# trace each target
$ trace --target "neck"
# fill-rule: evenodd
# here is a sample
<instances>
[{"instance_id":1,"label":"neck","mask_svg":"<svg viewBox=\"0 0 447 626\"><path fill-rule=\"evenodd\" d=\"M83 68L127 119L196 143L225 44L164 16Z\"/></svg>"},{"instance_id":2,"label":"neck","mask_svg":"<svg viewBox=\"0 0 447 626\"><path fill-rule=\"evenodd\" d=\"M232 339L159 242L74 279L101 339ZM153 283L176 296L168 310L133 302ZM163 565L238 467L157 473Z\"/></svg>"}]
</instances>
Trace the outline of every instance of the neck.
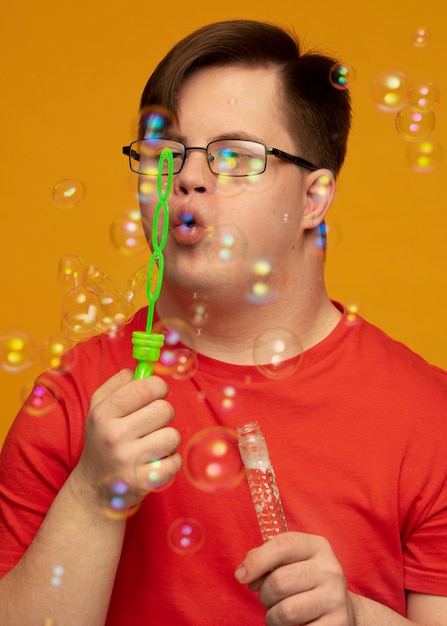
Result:
<instances>
[{"instance_id":1,"label":"neck","mask_svg":"<svg viewBox=\"0 0 447 626\"><path fill-rule=\"evenodd\" d=\"M172 318L181 319L192 327L196 333L196 348L199 353L222 361L244 365L254 364L253 348L256 338L267 331L278 329L278 335L292 332L299 340L300 350L305 350L322 341L335 327L341 316L340 311L330 302L322 277L318 283L314 280L306 285L290 286L271 301L258 304L251 302L243 297L214 294L182 293L165 286L158 302L157 310L162 319Z\"/></svg>"}]
</instances>

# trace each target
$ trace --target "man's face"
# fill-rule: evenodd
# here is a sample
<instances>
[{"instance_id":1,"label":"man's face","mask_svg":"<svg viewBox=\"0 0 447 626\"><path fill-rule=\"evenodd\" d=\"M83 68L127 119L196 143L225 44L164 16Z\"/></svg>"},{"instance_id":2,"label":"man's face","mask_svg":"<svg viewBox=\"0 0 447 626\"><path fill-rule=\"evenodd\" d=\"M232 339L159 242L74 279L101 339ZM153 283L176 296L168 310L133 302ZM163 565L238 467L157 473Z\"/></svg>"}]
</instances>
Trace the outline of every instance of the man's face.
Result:
<instances>
[{"instance_id":1,"label":"man's face","mask_svg":"<svg viewBox=\"0 0 447 626\"><path fill-rule=\"evenodd\" d=\"M204 150L187 151L187 159L180 173L175 175L169 201L170 227L165 249L165 280L180 289L203 293L210 289L220 289L231 284L236 289L247 280L254 262L267 260L283 275L285 271L296 271L299 262L304 228L303 216L306 210L306 172L291 163L268 156L265 172L251 178L220 177L210 171ZM184 84L179 95L178 126L174 133L188 147L205 147L209 142L225 138L237 138L258 141L268 147L275 147L293 154L301 154L285 127L280 109L276 71L272 69L232 67L203 68L192 75ZM151 225L157 199L152 196L142 200L141 207L144 220Z\"/></svg>"}]
</instances>

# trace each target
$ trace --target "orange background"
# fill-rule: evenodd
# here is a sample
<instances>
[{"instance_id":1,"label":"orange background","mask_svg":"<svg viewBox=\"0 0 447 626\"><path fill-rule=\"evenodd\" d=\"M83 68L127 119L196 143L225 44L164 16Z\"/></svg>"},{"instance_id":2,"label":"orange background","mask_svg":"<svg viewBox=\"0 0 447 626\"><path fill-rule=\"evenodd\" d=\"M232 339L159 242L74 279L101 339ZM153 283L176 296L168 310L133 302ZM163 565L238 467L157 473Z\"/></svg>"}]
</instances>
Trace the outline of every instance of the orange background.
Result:
<instances>
[{"instance_id":1,"label":"orange background","mask_svg":"<svg viewBox=\"0 0 447 626\"><path fill-rule=\"evenodd\" d=\"M432 135L446 147L447 125L445 102L446 88L447 28L446 9L439 0L358 2L321 0L317 3L263 0L226 0L223 4L201 0L176 0L169 2L106 0L78 0L74 3L16 0L5 7L1 21L1 113L2 137L0 258L1 262L0 334L23 329L40 343L59 330L60 308L64 293L57 281L59 257L74 253L108 273L123 291L131 272L147 262L148 254L131 257L121 255L111 243L109 232L112 220L125 210L135 206L135 185L120 147L134 139L140 92L157 61L178 39L200 25L220 19L253 18L291 26L311 44L339 57L356 71L353 89L355 116L349 154L329 221L327 280L331 297L349 303L357 303L359 312L429 360L447 368L446 338L443 328L447 312L446 261L447 208L445 194L446 167L445 158L433 173L414 173L406 156L410 145L397 133L393 115L379 111L372 95L373 79L383 71L402 70L412 80L432 81L440 90L441 102L434 108L437 123ZM38 362L26 371L15 375L0 369L0 443L19 407L21 391L39 370ZM69 210L56 207L52 200L53 185L65 177L83 181L87 191L84 201ZM432 37L425 47L417 48L411 43L411 34L419 25L429 27Z\"/></svg>"}]
</instances>

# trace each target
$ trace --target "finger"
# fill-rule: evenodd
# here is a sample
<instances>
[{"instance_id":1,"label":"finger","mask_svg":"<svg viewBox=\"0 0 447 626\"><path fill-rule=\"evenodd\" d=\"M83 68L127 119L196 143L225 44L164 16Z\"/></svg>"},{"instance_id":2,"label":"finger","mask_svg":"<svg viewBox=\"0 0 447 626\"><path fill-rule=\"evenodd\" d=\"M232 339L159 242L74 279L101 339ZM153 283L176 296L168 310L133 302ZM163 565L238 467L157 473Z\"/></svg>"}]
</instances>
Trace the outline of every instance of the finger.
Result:
<instances>
[{"instance_id":1,"label":"finger","mask_svg":"<svg viewBox=\"0 0 447 626\"><path fill-rule=\"evenodd\" d=\"M322 616L321 611L316 603L312 599L312 593L308 592L286 598L269 609L266 614L265 618L267 626L293 626L309 624L314 622ZM336 623L332 620L327 622L328 625Z\"/></svg>"},{"instance_id":2,"label":"finger","mask_svg":"<svg viewBox=\"0 0 447 626\"><path fill-rule=\"evenodd\" d=\"M322 543L327 542L323 538L303 533L287 532L279 535L273 538L262 545L249 552L242 563L235 572L236 579L240 582L245 584L252 583L268 574L268 573L282 565L302 561L309 559L317 553L322 547Z\"/></svg>"},{"instance_id":3,"label":"finger","mask_svg":"<svg viewBox=\"0 0 447 626\"><path fill-rule=\"evenodd\" d=\"M164 398L168 392L168 386L166 382L160 378L155 376L146 379L136 380L128 379L129 371L122 371L107 381L94 395L91 400L97 403L93 405L93 411L97 419L108 418L117 418L126 416L150 404L155 400ZM101 398L96 402L97 397Z\"/></svg>"},{"instance_id":4,"label":"finger","mask_svg":"<svg viewBox=\"0 0 447 626\"><path fill-rule=\"evenodd\" d=\"M133 374L130 369L124 369L119 371L110 378L97 389L92 395L90 404L92 408L103 400L132 380Z\"/></svg>"},{"instance_id":5,"label":"finger","mask_svg":"<svg viewBox=\"0 0 447 626\"><path fill-rule=\"evenodd\" d=\"M155 431L168 426L173 420L175 415L174 410L171 404L165 400L157 399L126 417L125 424L122 426L136 438L141 438ZM159 457L164 455L159 454Z\"/></svg>"},{"instance_id":6,"label":"finger","mask_svg":"<svg viewBox=\"0 0 447 626\"><path fill-rule=\"evenodd\" d=\"M182 462L181 455L176 452L161 459L151 461L146 463L142 462L136 466L136 477L139 487L147 492L161 487L172 481L181 468Z\"/></svg>"}]
</instances>

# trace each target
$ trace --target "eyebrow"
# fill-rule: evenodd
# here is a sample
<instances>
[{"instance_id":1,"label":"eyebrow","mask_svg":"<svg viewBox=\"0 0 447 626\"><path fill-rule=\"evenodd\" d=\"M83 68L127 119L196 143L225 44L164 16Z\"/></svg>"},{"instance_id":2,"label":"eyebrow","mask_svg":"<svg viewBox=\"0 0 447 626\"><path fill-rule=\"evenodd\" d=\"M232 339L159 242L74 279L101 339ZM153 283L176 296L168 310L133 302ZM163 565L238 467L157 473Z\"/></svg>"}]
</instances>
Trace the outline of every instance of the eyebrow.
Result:
<instances>
[{"instance_id":1,"label":"eyebrow","mask_svg":"<svg viewBox=\"0 0 447 626\"><path fill-rule=\"evenodd\" d=\"M209 141L206 143L210 143L210 141L218 141L223 140L238 139L250 141L255 141L264 144L264 141L260 138L254 136L244 131L238 130L237 131L221 133L215 136ZM181 135L175 135L175 138L186 145L186 140L185 136Z\"/></svg>"}]
</instances>

